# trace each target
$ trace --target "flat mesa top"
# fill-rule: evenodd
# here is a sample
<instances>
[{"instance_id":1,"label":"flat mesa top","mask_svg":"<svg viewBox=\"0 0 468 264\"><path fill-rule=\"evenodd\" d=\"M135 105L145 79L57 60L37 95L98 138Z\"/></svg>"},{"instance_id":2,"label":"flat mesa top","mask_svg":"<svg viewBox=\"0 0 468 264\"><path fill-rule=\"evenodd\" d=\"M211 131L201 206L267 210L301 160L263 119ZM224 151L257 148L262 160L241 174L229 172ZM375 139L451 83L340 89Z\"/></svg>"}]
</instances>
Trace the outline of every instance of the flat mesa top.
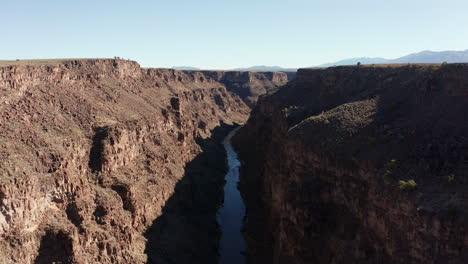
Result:
<instances>
[{"instance_id":1,"label":"flat mesa top","mask_svg":"<svg viewBox=\"0 0 468 264\"><path fill-rule=\"evenodd\" d=\"M360 64L359 67L370 68L374 67L375 68L395 68L409 66L419 66L423 67L428 66L426 67L435 66L440 66L444 64L445 63L392 63L388 64ZM352 65L337 65L326 67L316 67L300 68L300 70L316 70L332 68L356 67L358 67L357 63ZM456 64L463 65L468 65L468 63L446 63L450 65Z\"/></svg>"},{"instance_id":2,"label":"flat mesa top","mask_svg":"<svg viewBox=\"0 0 468 264\"><path fill-rule=\"evenodd\" d=\"M98 59L86 58L75 59L73 58L69 58L67 59L41 59L21 60L0 60L0 66L5 66L26 65L56 65L65 63L66 62L73 61L100 60L111 60L111 58L102 58Z\"/></svg>"}]
</instances>

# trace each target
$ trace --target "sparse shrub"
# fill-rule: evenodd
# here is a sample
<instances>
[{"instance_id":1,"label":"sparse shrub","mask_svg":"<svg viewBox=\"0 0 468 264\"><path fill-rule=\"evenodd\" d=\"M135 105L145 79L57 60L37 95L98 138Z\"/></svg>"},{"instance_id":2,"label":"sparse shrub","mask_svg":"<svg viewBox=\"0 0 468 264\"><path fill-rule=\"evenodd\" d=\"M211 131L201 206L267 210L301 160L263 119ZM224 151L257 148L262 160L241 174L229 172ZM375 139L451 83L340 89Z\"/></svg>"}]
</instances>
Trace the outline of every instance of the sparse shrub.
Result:
<instances>
[{"instance_id":1,"label":"sparse shrub","mask_svg":"<svg viewBox=\"0 0 468 264\"><path fill-rule=\"evenodd\" d=\"M89 179L91 183L95 184L99 184L99 181L100 177L99 173L95 172L89 174Z\"/></svg>"},{"instance_id":2,"label":"sparse shrub","mask_svg":"<svg viewBox=\"0 0 468 264\"><path fill-rule=\"evenodd\" d=\"M437 72L447 67L448 65L448 63L446 62L444 62L439 65L434 65L431 67L433 72Z\"/></svg>"},{"instance_id":3,"label":"sparse shrub","mask_svg":"<svg viewBox=\"0 0 468 264\"><path fill-rule=\"evenodd\" d=\"M26 146L27 146L32 149L34 149L34 147L32 143L28 141L29 142L25 142Z\"/></svg>"},{"instance_id":4,"label":"sparse shrub","mask_svg":"<svg viewBox=\"0 0 468 264\"><path fill-rule=\"evenodd\" d=\"M455 175L453 174L449 174L451 175L447 175L446 178L446 182L449 184L453 184L455 181Z\"/></svg>"},{"instance_id":5,"label":"sparse shrub","mask_svg":"<svg viewBox=\"0 0 468 264\"><path fill-rule=\"evenodd\" d=\"M286 108L282 109L283 113L285 113L287 117L288 116L296 112L299 112L301 109L301 107L297 106L292 105L294 106L290 106Z\"/></svg>"},{"instance_id":6,"label":"sparse shrub","mask_svg":"<svg viewBox=\"0 0 468 264\"><path fill-rule=\"evenodd\" d=\"M384 175L385 179L388 181L389 181L393 180L393 175L391 171L390 170L386 170L386 171Z\"/></svg>"},{"instance_id":7,"label":"sparse shrub","mask_svg":"<svg viewBox=\"0 0 468 264\"><path fill-rule=\"evenodd\" d=\"M415 181L413 180L403 181L405 180L400 180L399 182L399 186L400 190L409 191L415 190L417 187L417 185Z\"/></svg>"},{"instance_id":8,"label":"sparse shrub","mask_svg":"<svg viewBox=\"0 0 468 264\"><path fill-rule=\"evenodd\" d=\"M398 166L398 161L396 159L392 159L388 161L384 166L387 170L392 171L392 170L397 168Z\"/></svg>"},{"instance_id":9,"label":"sparse shrub","mask_svg":"<svg viewBox=\"0 0 468 264\"><path fill-rule=\"evenodd\" d=\"M390 159L384 166L385 170L385 174L384 175L385 179L389 181L393 179L393 174L394 170L398 167L398 161L395 159Z\"/></svg>"},{"instance_id":10,"label":"sparse shrub","mask_svg":"<svg viewBox=\"0 0 468 264\"><path fill-rule=\"evenodd\" d=\"M77 138L81 137L82 133L82 132L79 128L75 127L71 127L70 130L71 134L76 138Z\"/></svg>"}]
</instances>

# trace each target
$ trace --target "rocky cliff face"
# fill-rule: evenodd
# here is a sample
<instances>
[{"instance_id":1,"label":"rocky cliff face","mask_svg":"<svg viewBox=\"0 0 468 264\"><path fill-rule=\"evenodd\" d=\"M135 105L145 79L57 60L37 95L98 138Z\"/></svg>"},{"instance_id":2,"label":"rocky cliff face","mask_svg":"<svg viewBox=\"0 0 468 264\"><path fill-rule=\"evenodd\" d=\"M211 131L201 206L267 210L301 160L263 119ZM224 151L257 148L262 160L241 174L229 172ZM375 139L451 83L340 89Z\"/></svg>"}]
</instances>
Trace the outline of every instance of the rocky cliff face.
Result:
<instances>
[{"instance_id":1,"label":"rocky cliff face","mask_svg":"<svg viewBox=\"0 0 468 264\"><path fill-rule=\"evenodd\" d=\"M202 71L198 74L202 74L211 80L224 84L228 90L240 96L248 106L253 107L258 99L259 96L271 92L284 85L290 80L294 79L296 72L266 72L244 71ZM197 71L185 71L188 73L197 73Z\"/></svg>"},{"instance_id":2,"label":"rocky cliff face","mask_svg":"<svg viewBox=\"0 0 468 264\"><path fill-rule=\"evenodd\" d=\"M246 120L249 109L235 91L220 80L224 78L236 83L236 78L244 78L244 73L200 72L187 72L164 69L143 69L135 62L119 60L73 60L41 64L0 66L0 263L143 263L157 260L161 263L180 261L189 258L195 263L216 263L217 236L215 212L222 199L223 153L215 143L223 126ZM177 219L203 219L204 224L181 225L187 230L178 230L165 214ZM169 240L165 242L154 238L155 234L178 238L186 243L178 253ZM280 76L257 73L256 86L265 79L267 88ZM219 164L208 172L203 167L214 163ZM161 234L163 229L175 232ZM192 247L189 253L182 250Z\"/></svg>"},{"instance_id":3,"label":"rocky cliff face","mask_svg":"<svg viewBox=\"0 0 468 264\"><path fill-rule=\"evenodd\" d=\"M300 69L295 80L274 94L260 100L247 123L239 132L235 140L244 164L241 177L242 190L247 201L247 235L249 247L248 256L250 263L466 263L468 259L467 189L468 179L468 119L465 114L468 109L468 66L464 64L422 65L387 67L338 67L326 69Z\"/></svg>"}]
</instances>

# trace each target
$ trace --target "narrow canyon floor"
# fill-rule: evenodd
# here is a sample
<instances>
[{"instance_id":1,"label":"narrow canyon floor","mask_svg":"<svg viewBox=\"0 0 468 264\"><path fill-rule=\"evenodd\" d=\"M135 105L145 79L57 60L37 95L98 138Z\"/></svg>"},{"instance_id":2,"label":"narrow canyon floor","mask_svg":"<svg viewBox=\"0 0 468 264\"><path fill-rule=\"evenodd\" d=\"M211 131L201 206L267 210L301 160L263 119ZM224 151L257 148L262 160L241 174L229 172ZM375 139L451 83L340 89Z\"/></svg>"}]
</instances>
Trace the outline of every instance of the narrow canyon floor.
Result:
<instances>
[{"instance_id":1,"label":"narrow canyon floor","mask_svg":"<svg viewBox=\"0 0 468 264\"><path fill-rule=\"evenodd\" d=\"M244 254L246 250L246 243L242 232L244 223L245 213L245 205L238 186L239 182L240 165L237 155L231 143L232 138L239 129L238 127L230 132L228 136L223 141L223 145L226 152L228 164L228 170L225 176L224 196L223 203L217 214L217 219L220 226L221 236L219 244L220 264L232 264L236 263L241 264L245 263L245 258Z\"/></svg>"}]
</instances>

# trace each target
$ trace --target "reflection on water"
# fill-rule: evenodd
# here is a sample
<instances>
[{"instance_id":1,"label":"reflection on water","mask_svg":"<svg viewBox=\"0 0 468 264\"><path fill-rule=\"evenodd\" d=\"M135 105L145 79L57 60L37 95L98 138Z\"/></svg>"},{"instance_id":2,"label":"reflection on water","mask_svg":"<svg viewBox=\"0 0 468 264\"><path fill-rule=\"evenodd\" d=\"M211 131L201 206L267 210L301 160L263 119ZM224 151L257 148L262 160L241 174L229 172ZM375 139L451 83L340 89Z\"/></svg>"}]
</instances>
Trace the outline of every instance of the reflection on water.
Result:
<instances>
[{"instance_id":1,"label":"reflection on water","mask_svg":"<svg viewBox=\"0 0 468 264\"><path fill-rule=\"evenodd\" d=\"M224 203L218 212L217 218L222 232L220 243L220 264L240 264L245 263L245 258L241 252L245 251L246 247L245 241L241 232L245 211L245 207L241 196L237 186L239 179L239 171L240 163L237 158L237 154L234 150L230 142L231 139L237 130L236 128L225 138L223 144L227 154L228 163L229 169L225 177L226 183L224 190Z\"/></svg>"}]
</instances>

